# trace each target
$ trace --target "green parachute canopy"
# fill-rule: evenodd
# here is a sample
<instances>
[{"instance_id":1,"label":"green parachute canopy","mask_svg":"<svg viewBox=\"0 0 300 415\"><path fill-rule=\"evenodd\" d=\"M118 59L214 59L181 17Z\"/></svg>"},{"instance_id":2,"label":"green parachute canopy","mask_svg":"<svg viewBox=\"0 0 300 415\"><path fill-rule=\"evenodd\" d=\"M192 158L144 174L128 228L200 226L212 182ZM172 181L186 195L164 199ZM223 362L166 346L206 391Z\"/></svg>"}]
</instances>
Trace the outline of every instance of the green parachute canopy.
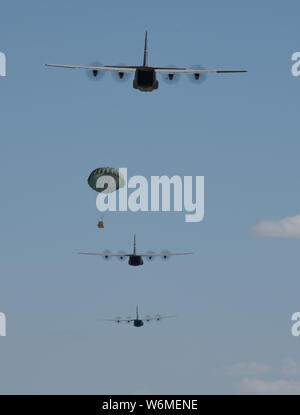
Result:
<instances>
[{"instance_id":1,"label":"green parachute canopy","mask_svg":"<svg viewBox=\"0 0 300 415\"><path fill-rule=\"evenodd\" d=\"M88 179L88 183L91 188L96 191L100 193L102 192L107 193L111 193L116 190L125 186L125 182L124 178L117 169L110 167L101 167L92 171Z\"/></svg>"}]
</instances>

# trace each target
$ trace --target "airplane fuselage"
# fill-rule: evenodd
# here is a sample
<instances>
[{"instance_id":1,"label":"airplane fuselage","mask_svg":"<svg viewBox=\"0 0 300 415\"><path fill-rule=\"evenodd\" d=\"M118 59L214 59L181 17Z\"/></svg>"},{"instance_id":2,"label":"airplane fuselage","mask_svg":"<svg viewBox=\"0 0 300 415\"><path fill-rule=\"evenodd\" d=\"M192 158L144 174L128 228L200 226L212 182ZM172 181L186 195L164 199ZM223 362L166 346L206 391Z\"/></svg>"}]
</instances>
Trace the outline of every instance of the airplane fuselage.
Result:
<instances>
[{"instance_id":1,"label":"airplane fuselage","mask_svg":"<svg viewBox=\"0 0 300 415\"><path fill-rule=\"evenodd\" d=\"M158 88L159 83L158 82L156 78L156 74L154 68L146 66L141 66L136 69L135 73L135 77L133 83L133 88L145 92L150 92Z\"/></svg>"},{"instance_id":2,"label":"airplane fuselage","mask_svg":"<svg viewBox=\"0 0 300 415\"><path fill-rule=\"evenodd\" d=\"M143 265L143 260L141 256L134 254L133 254L129 256L128 264L132 266L139 266Z\"/></svg>"},{"instance_id":3,"label":"airplane fuselage","mask_svg":"<svg viewBox=\"0 0 300 415\"><path fill-rule=\"evenodd\" d=\"M133 323L134 326L136 327L140 327L144 325L143 321L139 319L135 319Z\"/></svg>"}]
</instances>

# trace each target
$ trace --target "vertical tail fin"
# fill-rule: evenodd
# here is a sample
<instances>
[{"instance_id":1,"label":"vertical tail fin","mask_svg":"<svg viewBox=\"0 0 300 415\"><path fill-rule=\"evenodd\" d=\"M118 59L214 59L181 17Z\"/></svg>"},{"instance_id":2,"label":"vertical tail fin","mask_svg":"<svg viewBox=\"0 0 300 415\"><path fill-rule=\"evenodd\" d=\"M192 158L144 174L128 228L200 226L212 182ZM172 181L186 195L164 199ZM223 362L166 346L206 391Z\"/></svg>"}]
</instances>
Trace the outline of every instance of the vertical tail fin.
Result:
<instances>
[{"instance_id":1,"label":"vertical tail fin","mask_svg":"<svg viewBox=\"0 0 300 415\"><path fill-rule=\"evenodd\" d=\"M136 307L136 319L138 320L139 319L138 310L138 304Z\"/></svg>"},{"instance_id":2,"label":"vertical tail fin","mask_svg":"<svg viewBox=\"0 0 300 415\"><path fill-rule=\"evenodd\" d=\"M148 66L148 33L146 30L145 34L145 38L144 55L143 66Z\"/></svg>"},{"instance_id":3,"label":"vertical tail fin","mask_svg":"<svg viewBox=\"0 0 300 415\"><path fill-rule=\"evenodd\" d=\"M134 235L134 242L133 253L135 256L136 252L136 235Z\"/></svg>"}]
</instances>

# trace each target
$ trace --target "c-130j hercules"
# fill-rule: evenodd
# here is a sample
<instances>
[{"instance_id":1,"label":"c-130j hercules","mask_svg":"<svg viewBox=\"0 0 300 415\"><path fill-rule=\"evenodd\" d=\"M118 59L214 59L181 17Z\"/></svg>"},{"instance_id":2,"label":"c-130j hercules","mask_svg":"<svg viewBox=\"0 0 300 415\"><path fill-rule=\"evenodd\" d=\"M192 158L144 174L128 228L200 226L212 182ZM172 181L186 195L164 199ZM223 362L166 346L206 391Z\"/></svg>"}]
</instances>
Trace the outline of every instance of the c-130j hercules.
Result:
<instances>
[{"instance_id":1,"label":"c-130j hercules","mask_svg":"<svg viewBox=\"0 0 300 415\"><path fill-rule=\"evenodd\" d=\"M93 79L99 79L104 72L111 72L116 74L120 80L125 79L127 74L134 73L133 88L145 92L149 92L158 89L159 83L156 76L157 74L161 74L167 76L167 80L171 82L180 74L186 74L192 76L195 81L202 81L208 73L209 74L235 73L248 72L245 70L209 70L198 68L193 69L164 67L157 67L149 66L148 59L148 35L146 30L145 37L145 42L143 64L142 66L104 66L100 65L86 66L66 65L56 64L46 64L46 66L62 68L81 69L89 71Z\"/></svg>"},{"instance_id":2,"label":"c-130j hercules","mask_svg":"<svg viewBox=\"0 0 300 415\"><path fill-rule=\"evenodd\" d=\"M168 258L172 256L185 255L189 255L193 252L171 253L166 251L159 253L147 252L149 253L137 253L136 248L136 237L134 234L134 238L133 253L112 253L108 251L101 253L78 252L81 255L85 255L100 256L107 260L108 260L112 257L116 257L122 261L128 258L128 265L135 266L139 266L143 265L144 261L143 262L143 257L151 261L156 257L160 257L164 260L170 259Z\"/></svg>"},{"instance_id":3,"label":"c-130j hercules","mask_svg":"<svg viewBox=\"0 0 300 415\"><path fill-rule=\"evenodd\" d=\"M146 316L142 318L140 318L138 309L138 305L136 308L136 316L135 318L129 317L126 318L118 317L111 319L103 319L106 321L110 321L118 323L125 322L129 323L133 322L133 326L136 327L142 327L144 324L144 322L156 321L160 321L165 318L173 318L177 316L175 315L162 315L158 314L154 316Z\"/></svg>"}]
</instances>

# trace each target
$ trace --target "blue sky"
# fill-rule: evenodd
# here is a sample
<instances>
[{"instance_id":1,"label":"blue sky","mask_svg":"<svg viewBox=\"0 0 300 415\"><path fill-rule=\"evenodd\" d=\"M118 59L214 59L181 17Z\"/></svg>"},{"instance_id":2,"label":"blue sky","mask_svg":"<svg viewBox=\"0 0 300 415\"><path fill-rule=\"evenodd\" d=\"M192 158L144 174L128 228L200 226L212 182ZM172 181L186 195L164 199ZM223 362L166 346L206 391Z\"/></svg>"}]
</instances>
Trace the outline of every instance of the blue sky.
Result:
<instances>
[{"instance_id":1,"label":"blue sky","mask_svg":"<svg viewBox=\"0 0 300 415\"><path fill-rule=\"evenodd\" d=\"M299 340L290 335L292 313L299 310L298 281L299 241L286 239L258 239L249 231L252 226L265 219L274 220L299 214L299 141L298 108L300 80L291 76L291 54L300 49L298 28L299 2L255 1L249 3L234 1L167 1L150 5L145 2L50 1L3 1L0 19L0 50L7 56L7 78L0 78L1 143L0 162L1 171L0 310L7 315L7 338L0 338L0 393L238 393L248 377L247 370L234 375L228 368L241 363L254 362L276 368L288 357L298 364ZM87 185L87 177L94 168L105 166L128 167L128 175L205 175L205 220L197 224L185 223L182 213L114 213L105 215L105 229L100 231L96 226L99 215L95 207L95 194ZM161 83L157 91L147 95L132 89L131 81L125 84L115 83L109 73L99 84L89 81L83 72L45 68L43 63L87 64L97 59L104 64L141 64L145 28L149 31L149 64L187 66L199 64L212 69L248 69L248 75L212 75L201 86L193 85L184 77L174 86ZM193 250L193 257L175 258L165 263L158 260L137 269L118 262L77 256L79 250L131 249L134 232L140 250ZM99 322L99 318L133 314L137 302L143 314L176 313L179 318L138 329ZM275 369L266 374L258 371L253 382L299 382L300 378L288 378Z\"/></svg>"}]
</instances>

